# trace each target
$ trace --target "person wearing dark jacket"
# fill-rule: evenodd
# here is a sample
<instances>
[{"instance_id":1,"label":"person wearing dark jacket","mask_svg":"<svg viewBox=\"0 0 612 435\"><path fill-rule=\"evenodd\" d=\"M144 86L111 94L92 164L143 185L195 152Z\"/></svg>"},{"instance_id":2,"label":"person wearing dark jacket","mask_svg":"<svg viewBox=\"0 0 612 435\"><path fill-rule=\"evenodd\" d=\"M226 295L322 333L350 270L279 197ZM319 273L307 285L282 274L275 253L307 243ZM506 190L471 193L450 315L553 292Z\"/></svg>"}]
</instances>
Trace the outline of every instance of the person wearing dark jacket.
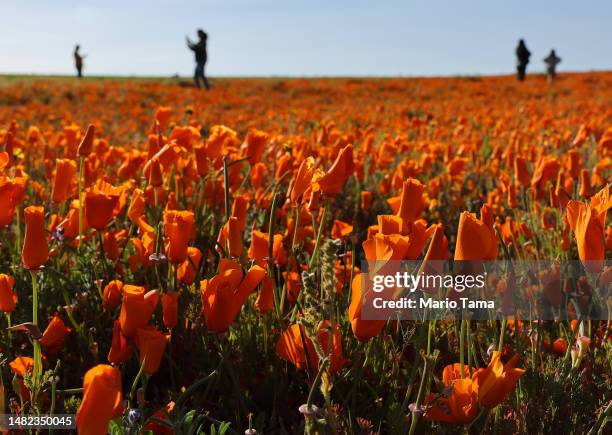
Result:
<instances>
[{"instance_id":1,"label":"person wearing dark jacket","mask_svg":"<svg viewBox=\"0 0 612 435\"><path fill-rule=\"evenodd\" d=\"M205 74L205 65L207 61L207 34L203 30L199 29L197 32L198 38L198 42L194 43L186 36L187 47L196 53L195 54L196 65L194 77L195 86L199 89L201 87L200 82L201 78L206 89L210 89L210 85Z\"/></svg>"},{"instance_id":2,"label":"person wearing dark jacket","mask_svg":"<svg viewBox=\"0 0 612 435\"><path fill-rule=\"evenodd\" d=\"M80 51L80 46L76 44L73 55L75 62L75 67L77 71L77 77L80 78L82 77L83 61L83 60L86 56L81 54Z\"/></svg>"},{"instance_id":3,"label":"person wearing dark jacket","mask_svg":"<svg viewBox=\"0 0 612 435\"><path fill-rule=\"evenodd\" d=\"M527 48L523 39L520 39L518 45L516 49L517 65L517 78L519 81L523 81L525 77L527 64L529 63L529 59L531 54Z\"/></svg>"}]
</instances>

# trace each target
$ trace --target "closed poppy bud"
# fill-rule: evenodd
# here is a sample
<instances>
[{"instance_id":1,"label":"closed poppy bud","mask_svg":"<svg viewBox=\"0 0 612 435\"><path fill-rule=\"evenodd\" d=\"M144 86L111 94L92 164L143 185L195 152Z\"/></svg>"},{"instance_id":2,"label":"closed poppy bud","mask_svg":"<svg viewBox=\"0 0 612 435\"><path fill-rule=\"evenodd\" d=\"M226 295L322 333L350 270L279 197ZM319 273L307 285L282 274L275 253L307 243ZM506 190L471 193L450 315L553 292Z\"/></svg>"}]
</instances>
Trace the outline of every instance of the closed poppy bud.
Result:
<instances>
[{"instance_id":1,"label":"closed poppy bud","mask_svg":"<svg viewBox=\"0 0 612 435\"><path fill-rule=\"evenodd\" d=\"M121 331L120 321L116 320L114 323L112 341L108 356L108 361L114 364L118 364L127 362L131 358L132 354L132 349L129 345L126 337Z\"/></svg>"},{"instance_id":2,"label":"closed poppy bud","mask_svg":"<svg viewBox=\"0 0 612 435\"><path fill-rule=\"evenodd\" d=\"M153 158L150 162L148 177L148 183L150 186L157 187L162 186L163 182L163 176L161 166L158 159Z\"/></svg>"},{"instance_id":3,"label":"closed poppy bud","mask_svg":"<svg viewBox=\"0 0 612 435\"><path fill-rule=\"evenodd\" d=\"M132 195L131 201L127 213L128 216L134 224L142 214L144 212L145 204L144 192L140 189L135 189Z\"/></svg>"},{"instance_id":4,"label":"closed poppy bud","mask_svg":"<svg viewBox=\"0 0 612 435\"><path fill-rule=\"evenodd\" d=\"M366 287L362 280L369 275L360 273L355 275L351 284L352 291L350 305L348 311L348 318L351 324L351 328L355 337L359 340L365 342L378 335L382 330L386 324L386 320L367 320L362 318L363 302L364 302L363 291Z\"/></svg>"},{"instance_id":5,"label":"closed poppy bud","mask_svg":"<svg viewBox=\"0 0 612 435\"><path fill-rule=\"evenodd\" d=\"M316 180L316 184L321 192L328 195L332 195L340 193L349 177L353 174L355 165L353 159L353 149L352 145L348 145L340 150L336 159L328 171L321 177Z\"/></svg>"},{"instance_id":6,"label":"closed poppy bud","mask_svg":"<svg viewBox=\"0 0 612 435\"><path fill-rule=\"evenodd\" d=\"M198 248L194 247L188 247L187 252L188 257L183 263L179 265L177 273L177 277L180 282L187 285L191 285L195 281L197 272L202 258L202 253Z\"/></svg>"},{"instance_id":7,"label":"closed poppy bud","mask_svg":"<svg viewBox=\"0 0 612 435\"><path fill-rule=\"evenodd\" d=\"M157 372L160 366L163 355L167 342L168 336L153 327L144 328L138 329L136 341L139 352L140 362L142 365L144 363L143 371L148 374L151 375Z\"/></svg>"},{"instance_id":8,"label":"closed poppy bud","mask_svg":"<svg viewBox=\"0 0 612 435\"><path fill-rule=\"evenodd\" d=\"M159 106L156 111L154 117L158 124L159 131L165 131L168 126L170 120L172 116L172 108L167 106Z\"/></svg>"},{"instance_id":9,"label":"closed poppy bud","mask_svg":"<svg viewBox=\"0 0 612 435\"><path fill-rule=\"evenodd\" d=\"M77 149L77 155L80 157L86 157L92 153L95 130L95 126L92 124L90 124L87 129L85 134L82 140Z\"/></svg>"},{"instance_id":10,"label":"closed poppy bud","mask_svg":"<svg viewBox=\"0 0 612 435\"><path fill-rule=\"evenodd\" d=\"M45 228L44 215L44 208L39 206L30 206L25 209L25 235L22 253L22 262L27 269L34 270L38 269L49 259L49 252Z\"/></svg>"},{"instance_id":11,"label":"closed poppy bud","mask_svg":"<svg viewBox=\"0 0 612 435\"><path fill-rule=\"evenodd\" d=\"M175 327L177 323L178 308L178 304L179 292L173 292L171 293L164 293L162 296L162 303L163 321L165 326L169 329L171 329Z\"/></svg>"},{"instance_id":12,"label":"closed poppy bud","mask_svg":"<svg viewBox=\"0 0 612 435\"><path fill-rule=\"evenodd\" d=\"M516 157L514 161L515 180L519 182L524 188L528 187L530 183L530 175L527 166L526 160L522 157Z\"/></svg>"},{"instance_id":13,"label":"closed poppy bud","mask_svg":"<svg viewBox=\"0 0 612 435\"><path fill-rule=\"evenodd\" d=\"M66 200L70 197L73 182L77 169L76 163L72 160L68 159L56 159L56 169L52 191L52 200L56 203L60 203Z\"/></svg>"},{"instance_id":14,"label":"closed poppy bud","mask_svg":"<svg viewBox=\"0 0 612 435\"><path fill-rule=\"evenodd\" d=\"M87 191L85 195L85 215L89 226L97 230L102 230L111 221L115 207L119 200L119 194L114 192L106 193L97 189Z\"/></svg>"},{"instance_id":15,"label":"closed poppy bud","mask_svg":"<svg viewBox=\"0 0 612 435\"><path fill-rule=\"evenodd\" d=\"M103 292L103 303L104 307L108 310L113 310L120 304L121 300L121 295L123 287L123 283L119 280L113 280L106 285Z\"/></svg>"},{"instance_id":16,"label":"closed poppy bud","mask_svg":"<svg viewBox=\"0 0 612 435\"><path fill-rule=\"evenodd\" d=\"M17 301L17 294L13 290L15 278L12 276L4 274L0 274L0 311L11 314L15 309Z\"/></svg>"},{"instance_id":17,"label":"closed poppy bud","mask_svg":"<svg viewBox=\"0 0 612 435\"><path fill-rule=\"evenodd\" d=\"M57 352L64 345L65 337L71 332L70 328L66 327L60 316L57 313L50 322L44 332L43 335L39 341L41 345L48 353L53 354Z\"/></svg>"},{"instance_id":18,"label":"closed poppy bud","mask_svg":"<svg viewBox=\"0 0 612 435\"><path fill-rule=\"evenodd\" d=\"M366 191L362 191L361 194L361 206L362 210L367 211L370 209L372 202L372 192Z\"/></svg>"},{"instance_id":19,"label":"closed poppy bud","mask_svg":"<svg viewBox=\"0 0 612 435\"><path fill-rule=\"evenodd\" d=\"M577 244L579 257L586 269L591 272L597 272L602 269L605 255L605 248L604 229L600 217L603 213L605 217L605 211L599 213L591 205L572 200L568 203L566 213L568 223L574 232Z\"/></svg>"},{"instance_id":20,"label":"closed poppy bud","mask_svg":"<svg viewBox=\"0 0 612 435\"><path fill-rule=\"evenodd\" d=\"M125 336L131 338L135 336L137 329L142 328L148 323L158 303L157 291L153 290L146 294L144 288L127 284L123 286L123 299L119 319L122 331Z\"/></svg>"},{"instance_id":21,"label":"closed poppy bud","mask_svg":"<svg viewBox=\"0 0 612 435\"><path fill-rule=\"evenodd\" d=\"M123 414L122 388L121 381L121 373L119 369L105 364L99 364L86 372L83 382L83 397L76 416L76 423L79 435L106 435L109 421Z\"/></svg>"}]
</instances>

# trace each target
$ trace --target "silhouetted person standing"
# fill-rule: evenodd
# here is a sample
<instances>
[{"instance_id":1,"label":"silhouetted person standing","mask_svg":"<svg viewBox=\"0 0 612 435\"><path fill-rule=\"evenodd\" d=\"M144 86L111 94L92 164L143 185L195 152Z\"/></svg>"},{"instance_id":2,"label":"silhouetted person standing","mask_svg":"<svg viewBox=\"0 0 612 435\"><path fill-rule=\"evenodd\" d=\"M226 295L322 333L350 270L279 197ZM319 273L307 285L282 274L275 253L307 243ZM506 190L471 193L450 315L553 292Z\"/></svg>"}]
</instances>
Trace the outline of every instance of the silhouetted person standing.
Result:
<instances>
[{"instance_id":1,"label":"silhouetted person standing","mask_svg":"<svg viewBox=\"0 0 612 435\"><path fill-rule=\"evenodd\" d=\"M527 64L529 63L529 59L531 54L527 48L523 39L520 39L518 45L516 49L517 63L517 78L519 81L523 81L525 77Z\"/></svg>"},{"instance_id":2,"label":"silhouetted person standing","mask_svg":"<svg viewBox=\"0 0 612 435\"><path fill-rule=\"evenodd\" d=\"M207 61L207 34L203 30L199 29L197 33L199 39L197 43L194 43L186 36L187 45L195 54L196 65L194 79L196 88L201 88L200 79L202 79L207 90L211 88L205 74L205 65Z\"/></svg>"},{"instance_id":3,"label":"silhouetted person standing","mask_svg":"<svg viewBox=\"0 0 612 435\"><path fill-rule=\"evenodd\" d=\"M547 74L549 82L551 82L555 79L556 75L556 69L557 65L561 62L561 58L558 57L554 49L552 49L548 56L542 60L547 66Z\"/></svg>"},{"instance_id":4,"label":"silhouetted person standing","mask_svg":"<svg viewBox=\"0 0 612 435\"><path fill-rule=\"evenodd\" d=\"M87 56L81 54L79 50L80 50L80 46L76 44L74 51L73 56L74 54L75 65L77 72L78 79L82 77L83 61L83 59Z\"/></svg>"}]
</instances>

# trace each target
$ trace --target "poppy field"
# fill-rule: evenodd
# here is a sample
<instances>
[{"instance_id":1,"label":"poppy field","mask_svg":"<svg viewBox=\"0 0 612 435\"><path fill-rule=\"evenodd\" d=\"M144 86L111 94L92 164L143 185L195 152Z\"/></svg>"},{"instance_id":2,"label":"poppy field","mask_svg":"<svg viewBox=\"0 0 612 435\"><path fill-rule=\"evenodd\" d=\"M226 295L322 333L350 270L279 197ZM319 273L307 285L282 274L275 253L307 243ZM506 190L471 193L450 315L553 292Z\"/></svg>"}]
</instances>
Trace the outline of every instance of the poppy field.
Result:
<instances>
[{"instance_id":1,"label":"poppy field","mask_svg":"<svg viewBox=\"0 0 612 435\"><path fill-rule=\"evenodd\" d=\"M0 413L15 416L73 414L80 434L166 434L499 433L610 433L612 426L612 319L583 315L593 293L603 295L602 309L612 313L612 224L607 212L612 206L612 73L563 74L552 85L536 74L522 84L509 77L350 79L215 79L211 92L200 92L175 80L125 79L0 78ZM546 320L504 312L489 320L452 319L428 320L367 319L362 315L364 261L554 261L558 266L517 284L511 278L488 281L491 292L511 296L515 286L527 287L530 297L566 314L563 319ZM544 278L573 260L577 273L551 287Z\"/></svg>"}]
</instances>

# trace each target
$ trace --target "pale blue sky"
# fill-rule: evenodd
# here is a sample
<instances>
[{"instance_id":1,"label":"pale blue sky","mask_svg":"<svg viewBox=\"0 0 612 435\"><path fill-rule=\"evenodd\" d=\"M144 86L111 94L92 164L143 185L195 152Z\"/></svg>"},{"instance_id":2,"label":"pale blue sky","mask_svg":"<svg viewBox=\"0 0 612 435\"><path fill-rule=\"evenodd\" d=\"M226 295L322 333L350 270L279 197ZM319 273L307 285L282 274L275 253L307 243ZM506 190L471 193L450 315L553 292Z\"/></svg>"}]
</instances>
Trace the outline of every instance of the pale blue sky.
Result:
<instances>
[{"instance_id":1,"label":"pale blue sky","mask_svg":"<svg viewBox=\"0 0 612 435\"><path fill-rule=\"evenodd\" d=\"M85 61L85 74L142 75L192 75L193 56L185 47L185 34L195 38L195 29L202 26L209 34L209 63L206 69L211 76L244 75L249 76L288 75L295 76L340 75L434 75L511 73L514 69L514 49L518 38L524 37L533 55L530 71L544 70L542 59L553 46L562 58L561 70L612 69L612 0L538 0L527 1L509 0L395 0L152 0L146 1L2 0L0 27L0 72L45 73L73 73L72 48L78 41L88 56Z\"/></svg>"}]
</instances>

